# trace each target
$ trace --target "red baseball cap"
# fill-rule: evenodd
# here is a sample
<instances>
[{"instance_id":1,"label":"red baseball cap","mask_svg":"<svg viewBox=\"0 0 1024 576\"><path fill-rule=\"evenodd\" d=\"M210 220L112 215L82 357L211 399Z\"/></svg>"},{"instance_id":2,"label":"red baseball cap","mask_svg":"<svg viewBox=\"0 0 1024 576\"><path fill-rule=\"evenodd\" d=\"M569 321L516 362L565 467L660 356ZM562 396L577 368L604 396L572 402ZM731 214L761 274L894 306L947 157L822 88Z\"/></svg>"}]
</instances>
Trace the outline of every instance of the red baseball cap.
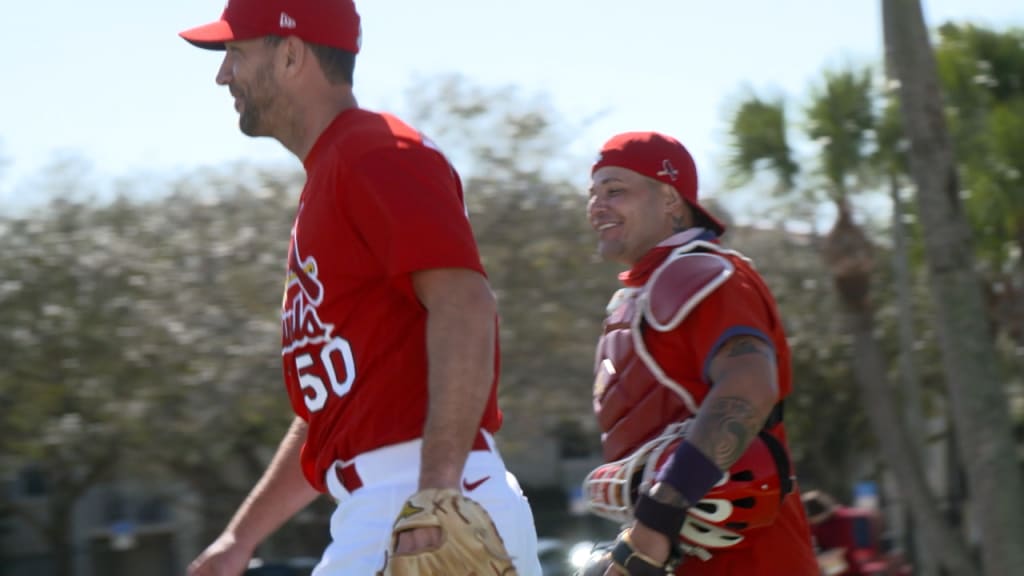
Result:
<instances>
[{"instance_id":1,"label":"red baseball cap","mask_svg":"<svg viewBox=\"0 0 1024 576\"><path fill-rule=\"evenodd\" d=\"M703 220L702 224L720 236L726 231L724 224L700 206L697 200L698 194L698 180L696 167L692 156L680 142L669 136L655 132L627 132L616 135L606 142L592 168L592 174L604 166L616 166L628 169L655 180L671 185Z\"/></svg>"},{"instance_id":2,"label":"red baseball cap","mask_svg":"<svg viewBox=\"0 0 1024 576\"><path fill-rule=\"evenodd\" d=\"M307 42L336 48L357 54L360 47L360 18L352 0L228 0L220 20L181 32L180 36L194 45L204 49L225 50L225 42L248 40L270 35L285 36L295 36Z\"/></svg>"}]
</instances>

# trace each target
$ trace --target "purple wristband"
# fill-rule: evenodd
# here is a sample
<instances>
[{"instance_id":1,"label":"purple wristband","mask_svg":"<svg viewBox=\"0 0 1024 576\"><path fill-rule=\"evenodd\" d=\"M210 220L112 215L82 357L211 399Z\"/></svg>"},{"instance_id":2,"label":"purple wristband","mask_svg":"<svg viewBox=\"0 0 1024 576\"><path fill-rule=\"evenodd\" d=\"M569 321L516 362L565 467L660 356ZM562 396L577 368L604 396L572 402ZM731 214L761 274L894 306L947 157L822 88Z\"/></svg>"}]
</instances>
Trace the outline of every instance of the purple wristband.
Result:
<instances>
[{"instance_id":1,"label":"purple wristband","mask_svg":"<svg viewBox=\"0 0 1024 576\"><path fill-rule=\"evenodd\" d=\"M715 464L689 442L683 441L661 469L657 476L657 481L665 482L677 490L689 504L695 504L716 484L721 480L724 474Z\"/></svg>"}]
</instances>

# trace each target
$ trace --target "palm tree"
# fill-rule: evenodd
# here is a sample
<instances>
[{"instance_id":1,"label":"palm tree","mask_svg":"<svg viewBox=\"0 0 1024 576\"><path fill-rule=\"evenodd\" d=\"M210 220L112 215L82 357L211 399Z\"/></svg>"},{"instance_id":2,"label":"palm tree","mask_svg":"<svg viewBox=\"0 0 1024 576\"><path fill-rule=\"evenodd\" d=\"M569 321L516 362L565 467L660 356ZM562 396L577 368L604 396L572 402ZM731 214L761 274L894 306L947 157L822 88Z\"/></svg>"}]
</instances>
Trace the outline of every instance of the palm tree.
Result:
<instances>
[{"instance_id":1,"label":"palm tree","mask_svg":"<svg viewBox=\"0 0 1024 576\"><path fill-rule=\"evenodd\" d=\"M986 297L997 340L1003 339L1008 347L1024 346L1024 293L1021 288L1024 282L1024 176L1024 29L993 30L968 24L946 24L940 27L935 48L950 134L955 149L963 189L971 191L964 203L972 228L980 272L988 284ZM1022 365L1019 359L1014 358L1018 374Z\"/></svg>"},{"instance_id":2,"label":"palm tree","mask_svg":"<svg viewBox=\"0 0 1024 576\"><path fill-rule=\"evenodd\" d=\"M863 229L855 223L850 202L851 193L865 184L869 165L868 144L877 124L869 70L846 70L826 73L823 85L813 89L810 107L806 110L808 136L820 145L814 192L823 193L836 207L836 222L826 239L823 254L854 341L854 362L856 379L864 397L868 416L884 457L909 503L918 529L923 531L929 550L958 575L974 574L965 545L943 520L916 458L918 451L903 423L887 384L886 363L874 336L876 329L875 312L870 295L871 281L875 271L874 249ZM749 181L763 164L767 164L777 174L780 190L788 194L796 193L796 163L786 137L783 103L766 103L754 97L740 106L732 124L733 153L730 160L734 182Z\"/></svg>"},{"instance_id":3,"label":"palm tree","mask_svg":"<svg viewBox=\"0 0 1024 576\"><path fill-rule=\"evenodd\" d=\"M931 47L919 0L882 0L886 53L899 87L902 116L910 144L909 154L911 171L915 184L933 296L937 305L937 325L960 449L966 461L967 476L981 534L981 552L986 575L1024 574L1024 505L1021 481L1003 383L985 309L980 280L976 272L971 232L963 211L957 167L945 119L935 57Z\"/></svg>"},{"instance_id":4,"label":"palm tree","mask_svg":"<svg viewBox=\"0 0 1024 576\"><path fill-rule=\"evenodd\" d=\"M911 235L904 217L908 213L902 193L908 171L903 144L905 140L897 103L890 97L879 119L876 131L878 147L870 160L884 185L888 185L892 209L891 222L893 281L898 302L899 368L905 422L913 442L920 467L925 470L932 470L928 449L929 442L924 414L919 371L914 355L917 339L914 326L915 301L912 294L915 282L910 260ZM928 553L922 530L913 530L915 571L918 576L935 576L937 572L934 556ZM959 465L954 458L950 465L954 470ZM943 495L936 492L936 496L941 500ZM951 444L946 436L943 443Z\"/></svg>"}]
</instances>

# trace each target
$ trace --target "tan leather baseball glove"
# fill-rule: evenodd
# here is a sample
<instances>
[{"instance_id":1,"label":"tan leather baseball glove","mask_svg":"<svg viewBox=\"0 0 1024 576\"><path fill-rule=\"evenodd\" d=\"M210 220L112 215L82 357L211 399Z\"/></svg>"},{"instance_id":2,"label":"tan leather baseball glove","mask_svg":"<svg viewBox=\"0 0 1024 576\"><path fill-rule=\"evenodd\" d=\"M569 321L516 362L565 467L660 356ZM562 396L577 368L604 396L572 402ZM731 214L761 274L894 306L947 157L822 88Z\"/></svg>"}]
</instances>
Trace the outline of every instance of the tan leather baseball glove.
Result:
<instances>
[{"instance_id":1,"label":"tan leather baseball glove","mask_svg":"<svg viewBox=\"0 0 1024 576\"><path fill-rule=\"evenodd\" d=\"M394 526L392 540L384 567L377 576L420 576L443 575L449 576L486 574L516 576L516 570L489 514L476 502L464 496L460 491L452 489L418 491L404 505ZM400 532L421 527L439 527L442 532L442 543L438 548L411 554L395 555L395 549Z\"/></svg>"}]
</instances>

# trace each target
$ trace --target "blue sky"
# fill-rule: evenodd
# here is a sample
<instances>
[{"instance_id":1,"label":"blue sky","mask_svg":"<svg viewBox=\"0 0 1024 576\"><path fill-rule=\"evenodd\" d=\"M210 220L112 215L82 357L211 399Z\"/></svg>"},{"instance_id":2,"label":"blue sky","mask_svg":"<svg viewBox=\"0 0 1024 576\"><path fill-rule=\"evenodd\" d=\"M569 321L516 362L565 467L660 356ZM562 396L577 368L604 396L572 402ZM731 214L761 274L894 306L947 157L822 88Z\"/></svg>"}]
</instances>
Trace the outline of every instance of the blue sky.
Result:
<instances>
[{"instance_id":1,"label":"blue sky","mask_svg":"<svg viewBox=\"0 0 1024 576\"><path fill-rule=\"evenodd\" d=\"M525 94L543 94L570 120L603 112L601 119L576 137L572 149L589 157L609 135L622 130L656 129L676 135L692 149L704 179L712 187L721 174L726 112L746 85L762 92L799 97L826 66L877 61L881 53L879 0L718 0L711 2L676 0L356 0L363 19L363 49L357 65L356 92L362 106L403 114L406 91L418 80L456 72L484 86L515 85ZM275 141L249 139L238 132L236 115L226 89L213 84L220 55L193 48L176 36L178 31L217 18L223 6L222 0L177 0L165 2L58 0L54 2L18 2L5 7L3 102L0 111L0 156L8 162L0 177L0 210L29 192L24 183L60 155L72 154L88 159L99 179L175 173L242 159L299 166ZM999 27L1024 26L1024 3L1005 0L925 0L926 17L931 25L952 19Z\"/></svg>"}]
</instances>

